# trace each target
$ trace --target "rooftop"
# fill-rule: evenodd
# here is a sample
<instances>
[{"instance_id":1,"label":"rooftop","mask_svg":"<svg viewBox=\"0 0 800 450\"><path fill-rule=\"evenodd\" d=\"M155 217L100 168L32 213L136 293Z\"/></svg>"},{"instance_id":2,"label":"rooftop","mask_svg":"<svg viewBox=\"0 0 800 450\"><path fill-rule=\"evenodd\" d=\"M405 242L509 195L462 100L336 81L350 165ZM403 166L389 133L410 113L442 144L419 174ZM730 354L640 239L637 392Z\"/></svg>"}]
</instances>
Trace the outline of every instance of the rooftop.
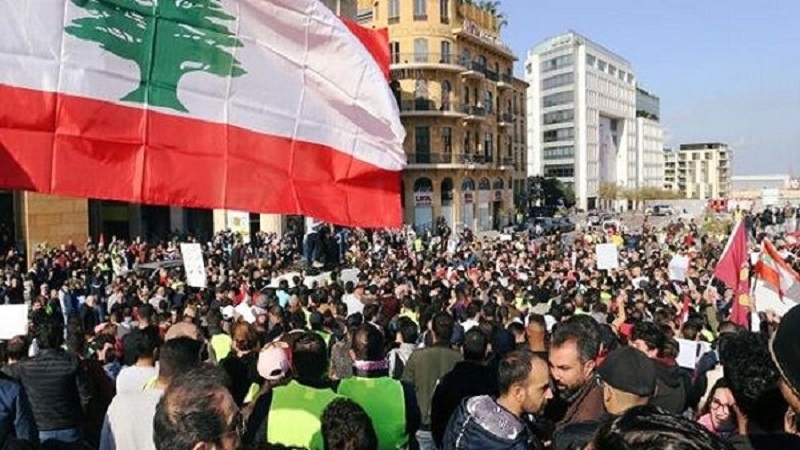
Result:
<instances>
[{"instance_id":1,"label":"rooftop","mask_svg":"<svg viewBox=\"0 0 800 450\"><path fill-rule=\"evenodd\" d=\"M569 30L566 32L546 39L528 51L528 57L534 54L541 53L562 46L575 43L579 45L588 45L597 48L630 68L631 66L630 62L618 54L573 30Z\"/></svg>"}]
</instances>

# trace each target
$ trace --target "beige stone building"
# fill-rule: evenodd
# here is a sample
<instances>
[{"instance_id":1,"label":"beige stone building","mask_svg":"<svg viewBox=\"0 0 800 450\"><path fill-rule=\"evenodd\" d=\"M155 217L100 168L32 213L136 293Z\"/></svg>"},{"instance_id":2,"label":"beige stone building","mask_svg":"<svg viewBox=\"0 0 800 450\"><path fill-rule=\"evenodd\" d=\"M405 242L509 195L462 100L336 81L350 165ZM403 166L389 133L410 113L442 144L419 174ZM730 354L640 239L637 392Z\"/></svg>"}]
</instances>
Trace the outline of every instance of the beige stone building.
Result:
<instances>
[{"instance_id":1,"label":"beige stone building","mask_svg":"<svg viewBox=\"0 0 800 450\"><path fill-rule=\"evenodd\" d=\"M686 198L708 200L725 198L731 195L732 150L724 143L693 143L691 144L681 144L678 150L664 150L664 187L667 189L680 191Z\"/></svg>"},{"instance_id":2,"label":"beige stone building","mask_svg":"<svg viewBox=\"0 0 800 450\"><path fill-rule=\"evenodd\" d=\"M513 68L516 57L499 37L503 19L494 12L469 3L456 0L359 0L358 20L361 25L388 29L391 57L391 87L398 101L401 118L407 132L405 147L409 162L403 178L403 202L405 223L424 229L443 216L451 226L466 226L479 230L497 229L510 222L515 214L515 193L520 196L524 186L526 149L525 81L513 78Z\"/></svg>"}]
</instances>

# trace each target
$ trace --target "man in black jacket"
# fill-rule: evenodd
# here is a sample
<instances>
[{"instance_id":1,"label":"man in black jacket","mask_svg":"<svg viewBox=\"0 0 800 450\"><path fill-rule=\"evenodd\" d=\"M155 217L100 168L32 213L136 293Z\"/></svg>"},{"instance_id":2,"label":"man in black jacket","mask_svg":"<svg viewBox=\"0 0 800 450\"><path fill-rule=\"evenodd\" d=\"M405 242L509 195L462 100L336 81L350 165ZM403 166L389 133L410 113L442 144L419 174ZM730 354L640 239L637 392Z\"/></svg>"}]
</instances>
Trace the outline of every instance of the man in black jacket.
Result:
<instances>
[{"instance_id":1,"label":"man in black jacket","mask_svg":"<svg viewBox=\"0 0 800 450\"><path fill-rule=\"evenodd\" d=\"M40 325L37 335L41 352L39 356L20 362L12 367L13 376L21 381L28 395L39 432L39 438L43 445L49 442L67 444L77 443L82 437L81 430L83 413L91 398L90 387L81 370L77 356L62 349L63 337L62 325L55 321L49 320Z\"/></svg>"},{"instance_id":2,"label":"man in black jacket","mask_svg":"<svg viewBox=\"0 0 800 450\"><path fill-rule=\"evenodd\" d=\"M481 395L498 396L496 372L484 364L488 347L488 336L476 326L466 333L462 351L464 361L457 363L453 369L441 378L434 392L431 407L431 432L437 448L442 448L444 434L451 416L465 398Z\"/></svg>"},{"instance_id":3,"label":"man in black jacket","mask_svg":"<svg viewBox=\"0 0 800 450\"><path fill-rule=\"evenodd\" d=\"M654 361L657 375L657 387L655 396L651 400L651 404L662 408L673 414L681 415L689 406L689 397L691 386L691 381L681 371L674 358L667 358L664 351L667 345L667 337L665 333L657 324L650 322L639 322L633 328L631 335L631 345L642 352Z\"/></svg>"}]
</instances>

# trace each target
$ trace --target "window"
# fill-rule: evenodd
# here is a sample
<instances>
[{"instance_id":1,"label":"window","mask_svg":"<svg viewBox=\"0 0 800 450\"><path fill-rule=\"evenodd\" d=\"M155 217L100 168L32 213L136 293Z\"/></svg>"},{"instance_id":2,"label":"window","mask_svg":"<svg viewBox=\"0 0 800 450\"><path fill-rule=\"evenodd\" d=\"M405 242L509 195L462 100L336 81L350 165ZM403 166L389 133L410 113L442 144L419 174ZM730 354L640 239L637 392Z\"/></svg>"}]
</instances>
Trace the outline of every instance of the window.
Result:
<instances>
[{"instance_id":1,"label":"window","mask_svg":"<svg viewBox=\"0 0 800 450\"><path fill-rule=\"evenodd\" d=\"M557 147L551 147L543 149L543 156L545 160L562 159L574 158L574 146L559 146Z\"/></svg>"},{"instance_id":2,"label":"window","mask_svg":"<svg viewBox=\"0 0 800 450\"><path fill-rule=\"evenodd\" d=\"M471 65L471 56L469 50L465 49L463 49L461 55L460 65L469 68Z\"/></svg>"},{"instance_id":3,"label":"window","mask_svg":"<svg viewBox=\"0 0 800 450\"><path fill-rule=\"evenodd\" d=\"M428 99L428 88L427 81L422 79L417 79L415 82L415 93L414 91L415 99L415 110L422 111L429 110L431 109L429 100Z\"/></svg>"},{"instance_id":4,"label":"window","mask_svg":"<svg viewBox=\"0 0 800 450\"><path fill-rule=\"evenodd\" d=\"M621 70L619 70L618 75L619 80L623 81L623 83L626 79L626 75L627 75L625 71Z\"/></svg>"},{"instance_id":5,"label":"window","mask_svg":"<svg viewBox=\"0 0 800 450\"><path fill-rule=\"evenodd\" d=\"M443 149L445 153L452 153L452 127L442 127L441 132L441 137L442 141Z\"/></svg>"},{"instance_id":6,"label":"window","mask_svg":"<svg viewBox=\"0 0 800 450\"><path fill-rule=\"evenodd\" d=\"M609 64L608 69L608 73L613 77L615 77L617 74L617 68L613 65Z\"/></svg>"},{"instance_id":7,"label":"window","mask_svg":"<svg viewBox=\"0 0 800 450\"><path fill-rule=\"evenodd\" d=\"M441 41L440 48L441 58L440 63L447 64L452 64L451 57L451 42L447 41Z\"/></svg>"},{"instance_id":8,"label":"window","mask_svg":"<svg viewBox=\"0 0 800 450\"><path fill-rule=\"evenodd\" d=\"M568 165L548 165L544 166L544 177L574 177L574 166L570 164Z\"/></svg>"},{"instance_id":9,"label":"window","mask_svg":"<svg viewBox=\"0 0 800 450\"><path fill-rule=\"evenodd\" d=\"M565 104L573 102L573 91L566 91L553 94L549 95L542 98L542 104L544 108Z\"/></svg>"},{"instance_id":10,"label":"window","mask_svg":"<svg viewBox=\"0 0 800 450\"><path fill-rule=\"evenodd\" d=\"M481 55L479 55L476 59L475 63L479 66L481 70L485 70L487 66L487 64L485 56Z\"/></svg>"},{"instance_id":11,"label":"window","mask_svg":"<svg viewBox=\"0 0 800 450\"><path fill-rule=\"evenodd\" d=\"M556 111L542 115L543 125L548 125L560 123L569 122L574 119L574 110L570 109L564 110Z\"/></svg>"},{"instance_id":12,"label":"window","mask_svg":"<svg viewBox=\"0 0 800 450\"><path fill-rule=\"evenodd\" d=\"M418 21L422 21L427 20L427 0L414 0L414 20Z\"/></svg>"},{"instance_id":13,"label":"window","mask_svg":"<svg viewBox=\"0 0 800 450\"><path fill-rule=\"evenodd\" d=\"M483 106L485 110L490 115L493 111L493 95L491 91L489 90L485 90L484 93L484 104Z\"/></svg>"},{"instance_id":14,"label":"window","mask_svg":"<svg viewBox=\"0 0 800 450\"><path fill-rule=\"evenodd\" d=\"M470 104L470 91L468 87L465 87L464 92L464 96L463 103L465 106Z\"/></svg>"},{"instance_id":15,"label":"window","mask_svg":"<svg viewBox=\"0 0 800 450\"><path fill-rule=\"evenodd\" d=\"M425 126L416 126L415 129L415 152L418 154L422 153L426 154L430 154L430 131L429 127Z\"/></svg>"},{"instance_id":16,"label":"window","mask_svg":"<svg viewBox=\"0 0 800 450\"><path fill-rule=\"evenodd\" d=\"M391 42L389 43L391 63L396 64L400 63L400 46L399 42L394 41L396 42Z\"/></svg>"},{"instance_id":17,"label":"window","mask_svg":"<svg viewBox=\"0 0 800 450\"><path fill-rule=\"evenodd\" d=\"M572 84L574 79L573 72L569 72L562 74L553 76L542 80L542 90L551 89L567 85Z\"/></svg>"},{"instance_id":18,"label":"window","mask_svg":"<svg viewBox=\"0 0 800 450\"><path fill-rule=\"evenodd\" d=\"M446 111L450 111L451 95L452 90L450 82L448 80L444 80L441 84L441 110Z\"/></svg>"},{"instance_id":19,"label":"window","mask_svg":"<svg viewBox=\"0 0 800 450\"><path fill-rule=\"evenodd\" d=\"M414 61L419 63L423 63L428 62L428 43L427 39L423 38L416 38L414 41Z\"/></svg>"},{"instance_id":20,"label":"window","mask_svg":"<svg viewBox=\"0 0 800 450\"><path fill-rule=\"evenodd\" d=\"M493 150L493 133L486 132L484 138L484 154L488 160L492 160Z\"/></svg>"},{"instance_id":21,"label":"window","mask_svg":"<svg viewBox=\"0 0 800 450\"><path fill-rule=\"evenodd\" d=\"M574 127L569 127L565 128L561 128L553 130L543 131L543 141L547 143L548 142L554 142L561 141L570 140L574 138Z\"/></svg>"},{"instance_id":22,"label":"window","mask_svg":"<svg viewBox=\"0 0 800 450\"><path fill-rule=\"evenodd\" d=\"M440 0L440 22L444 24L448 24L449 22L449 1L451 0Z\"/></svg>"},{"instance_id":23,"label":"window","mask_svg":"<svg viewBox=\"0 0 800 450\"><path fill-rule=\"evenodd\" d=\"M607 63L601 60L598 60L598 64L597 66L598 70L605 72L606 71Z\"/></svg>"},{"instance_id":24,"label":"window","mask_svg":"<svg viewBox=\"0 0 800 450\"><path fill-rule=\"evenodd\" d=\"M541 71L544 72L556 70L571 65L573 61L573 54L568 54L560 56L541 62Z\"/></svg>"},{"instance_id":25,"label":"window","mask_svg":"<svg viewBox=\"0 0 800 450\"><path fill-rule=\"evenodd\" d=\"M592 55L588 54L586 56L586 64L591 67L594 67L596 62L596 57Z\"/></svg>"},{"instance_id":26,"label":"window","mask_svg":"<svg viewBox=\"0 0 800 450\"><path fill-rule=\"evenodd\" d=\"M468 131L464 133L464 153L468 155L471 151L471 147L470 134Z\"/></svg>"},{"instance_id":27,"label":"window","mask_svg":"<svg viewBox=\"0 0 800 450\"><path fill-rule=\"evenodd\" d=\"M400 11L399 0L389 0L388 5L388 18L389 24L394 24L399 22L400 15Z\"/></svg>"}]
</instances>

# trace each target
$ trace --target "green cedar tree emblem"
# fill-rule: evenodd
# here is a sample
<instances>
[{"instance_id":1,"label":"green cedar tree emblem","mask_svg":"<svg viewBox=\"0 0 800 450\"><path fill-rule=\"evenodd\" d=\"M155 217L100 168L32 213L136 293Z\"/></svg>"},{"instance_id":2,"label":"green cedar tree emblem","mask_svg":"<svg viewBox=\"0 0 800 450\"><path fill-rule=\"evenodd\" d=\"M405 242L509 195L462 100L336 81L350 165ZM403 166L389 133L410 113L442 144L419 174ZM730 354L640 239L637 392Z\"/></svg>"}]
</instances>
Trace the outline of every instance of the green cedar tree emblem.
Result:
<instances>
[{"instance_id":1,"label":"green cedar tree emblem","mask_svg":"<svg viewBox=\"0 0 800 450\"><path fill-rule=\"evenodd\" d=\"M76 19L64 28L67 33L80 39L98 43L101 48L121 58L132 61L138 66L140 74L138 87L120 100L170 108L180 111L188 111L178 98L177 91L179 81L187 73L200 71L223 77L237 77L246 73L241 64L229 50L236 47L242 47L242 43L223 23L235 19L223 10L220 0L71 0L74 4L90 13L89 17Z\"/></svg>"}]
</instances>

